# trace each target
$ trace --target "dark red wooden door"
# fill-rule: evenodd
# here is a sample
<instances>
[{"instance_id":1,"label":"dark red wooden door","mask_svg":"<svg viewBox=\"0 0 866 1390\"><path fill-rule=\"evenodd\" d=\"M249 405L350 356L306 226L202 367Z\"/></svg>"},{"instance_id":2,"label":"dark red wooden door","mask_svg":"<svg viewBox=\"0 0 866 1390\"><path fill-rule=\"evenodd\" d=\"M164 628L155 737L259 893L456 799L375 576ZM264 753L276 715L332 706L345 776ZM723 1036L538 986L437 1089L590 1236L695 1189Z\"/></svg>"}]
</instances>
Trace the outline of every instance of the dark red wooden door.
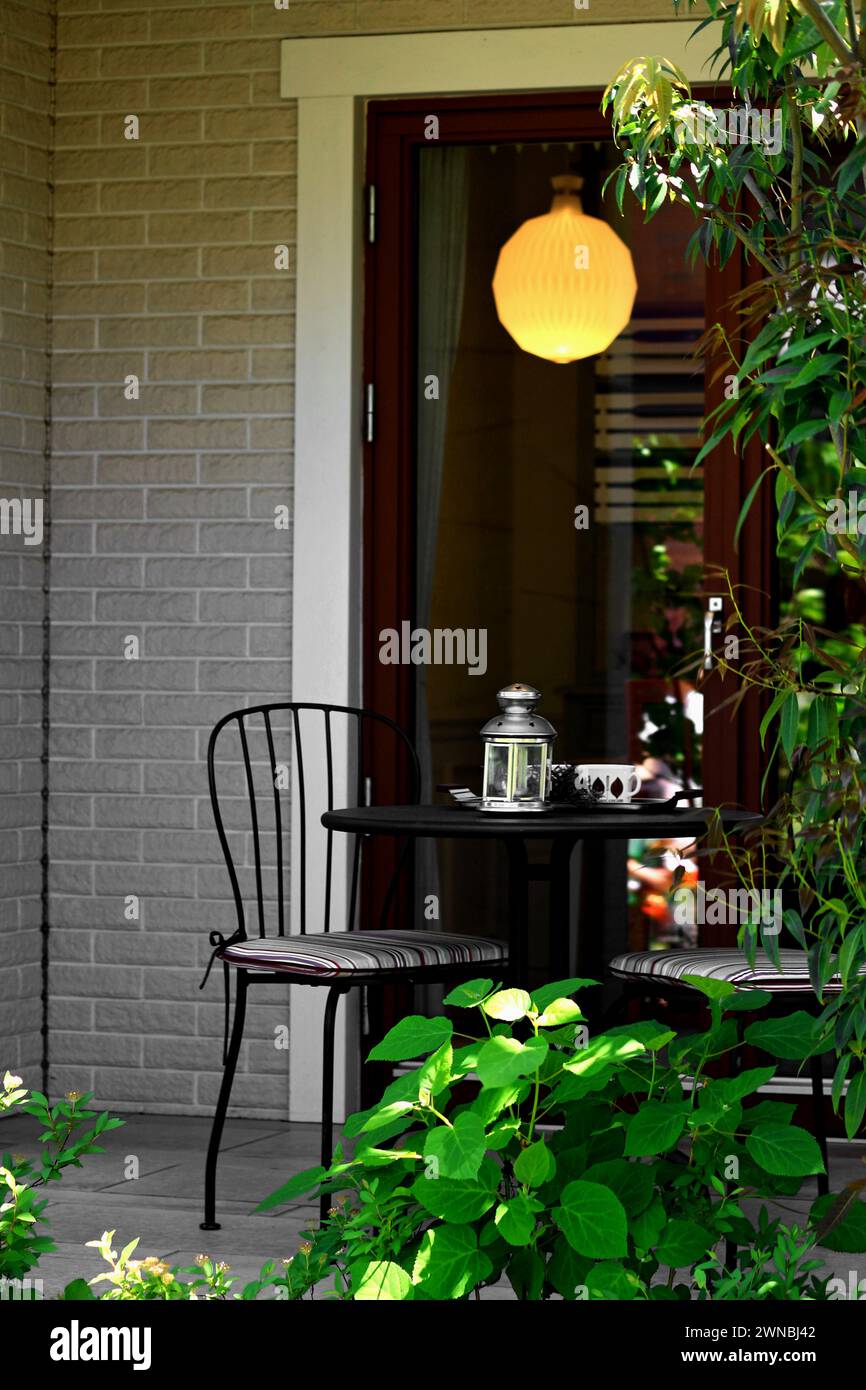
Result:
<instances>
[{"instance_id":1,"label":"dark red wooden door","mask_svg":"<svg viewBox=\"0 0 866 1390\"><path fill-rule=\"evenodd\" d=\"M410 665L383 665L378 659L379 634L414 614L416 334L417 156L429 143L429 115L437 115L439 143L465 144L610 140L609 124L599 111L600 91L536 95L471 97L370 103L367 116L367 182L375 189L376 231L365 252L364 379L375 391L375 433L364 449L364 696L367 706L387 714L408 730L414 729L414 671ZM742 500L763 466L760 445L752 443L739 458L726 445L717 449L704 466L704 547L707 566L727 569L739 591L747 621L761 625L770 622L773 610L772 519L768 494L758 498L735 551L731 542ZM758 728L762 710L759 698L750 696L733 721L725 710L712 712L734 689L714 675L705 685L704 800L758 807L762 772ZM720 271L707 272L706 321L725 319L733 340L738 326L724 305L746 282L747 268L737 255ZM406 799L405 769L383 757L375 761L375 799L381 803ZM384 891L395 859L383 847L368 870L366 886L370 904ZM706 408L716 403L724 383L711 384L715 363L707 368ZM702 935L703 944L714 944L710 927ZM717 592L718 584L708 580L707 593Z\"/></svg>"}]
</instances>

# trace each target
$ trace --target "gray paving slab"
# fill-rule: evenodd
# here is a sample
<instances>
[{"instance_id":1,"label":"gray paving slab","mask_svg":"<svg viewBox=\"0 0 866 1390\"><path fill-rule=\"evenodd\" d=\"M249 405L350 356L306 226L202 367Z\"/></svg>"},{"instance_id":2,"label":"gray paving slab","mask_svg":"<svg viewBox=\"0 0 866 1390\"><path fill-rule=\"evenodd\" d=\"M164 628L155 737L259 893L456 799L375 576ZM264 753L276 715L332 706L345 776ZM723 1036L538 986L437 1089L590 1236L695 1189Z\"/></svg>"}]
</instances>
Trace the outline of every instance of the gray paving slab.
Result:
<instances>
[{"instance_id":1,"label":"gray paving slab","mask_svg":"<svg viewBox=\"0 0 866 1390\"><path fill-rule=\"evenodd\" d=\"M272 1162L256 1159L240 1160L234 1157L235 1150L223 1155L217 1170L217 1200L230 1200L245 1203L250 1209L286 1182L293 1173L308 1165L292 1163L278 1167ZM144 1171L135 1182L135 1201L147 1196L158 1197L185 1197L197 1202L201 1202L204 1184L204 1157L198 1154L195 1159L186 1164L160 1168L148 1173ZM114 1195L125 1191L130 1184L122 1180L103 1187L101 1191Z\"/></svg>"},{"instance_id":2,"label":"gray paving slab","mask_svg":"<svg viewBox=\"0 0 866 1390\"><path fill-rule=\"evenodd\" d=\"M310 1166L319 1161L320 1137L318 1125L291 1126L291 1131L254 1139L242 1146L244 1156L272 1159L285 1159L300 1160L297 1166ZM339 1139L340 1132L338 1128L335 1132L335 1139Z\"/></svg>"}]
</instances>

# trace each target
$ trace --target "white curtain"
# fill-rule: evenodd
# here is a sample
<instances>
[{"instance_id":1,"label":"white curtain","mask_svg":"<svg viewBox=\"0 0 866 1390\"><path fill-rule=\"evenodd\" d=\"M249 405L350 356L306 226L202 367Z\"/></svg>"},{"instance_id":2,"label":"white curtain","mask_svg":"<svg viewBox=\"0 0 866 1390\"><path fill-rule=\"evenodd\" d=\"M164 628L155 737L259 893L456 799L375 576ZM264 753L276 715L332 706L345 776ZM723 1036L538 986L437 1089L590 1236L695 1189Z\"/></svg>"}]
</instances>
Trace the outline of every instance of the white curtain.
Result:
<instances>
[{"instance_id":1,"label":"white curtain","mask_svg":"<svg viewBox=\"0 0 866 1390\"><path fill-rule=\"evenodd\" d=\"M418 384L416 568L416 625L429 628L435 570L440 498L446 444L449 388L458 346L462 314L468 213L467 152L463 147L447 146L422 152L419 163ZM416 738L422 776L422 801L432 801L434 792L428 706L427 666L416 667ZM443 923L423 918L424 897L439 893L438 856L435 842L421 840L416 851L416 905L420 926L432 929ZM429 398L433 377L439 400Z\"/></svg>"}]
</instances>

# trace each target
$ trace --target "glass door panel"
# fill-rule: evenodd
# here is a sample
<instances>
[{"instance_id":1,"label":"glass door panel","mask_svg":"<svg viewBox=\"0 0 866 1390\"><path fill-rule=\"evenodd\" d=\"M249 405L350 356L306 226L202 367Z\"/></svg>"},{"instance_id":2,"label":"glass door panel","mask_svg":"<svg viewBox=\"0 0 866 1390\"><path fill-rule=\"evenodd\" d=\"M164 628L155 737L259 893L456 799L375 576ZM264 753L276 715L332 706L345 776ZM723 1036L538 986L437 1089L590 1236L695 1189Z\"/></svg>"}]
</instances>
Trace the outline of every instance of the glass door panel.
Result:
<instances>
[{"instance_id":1,"label":"glass door panel","mask_svg":"<svg viewBox=\"0 0 866 1390\"><path fill-rule=\"evenodd\" d=\"M481 786L480 726L494 713L496 689L518 679L542 689L541 711L559 730L553 761L635 763L646 796L701 782L702 698L682 667L703 641L704 496L701 470L692 468L704 406L702 366L690 357L704 324L704 270L687 268L684 249L694 226L689 215L667 207L647 226L632 202L623 219L601 189L618 156L608 141L445 145L417 150L417 265L415 487L415 626L464 636L457 647L485 659L435 662L414 667L416 731L428 798L439 784ZM639 287L631 322L602 355L561 365L521 350L499 322L490 285L500 248L523 222L549 210L552 178L576 167L583 176L584 212L608 220L631 251ZM593 848L591 865L575 865L582 931L592 923L600 958L626 946L678 945L683 936L665 906L664 889L682 846L659 842ZM416 879L419 899L437 894L446 930L500 934L507 903L498 847L444 842L421 851ZM532 908L533 971L546 969L546 907L542 895Z\"/></svg>"}]
</instances>

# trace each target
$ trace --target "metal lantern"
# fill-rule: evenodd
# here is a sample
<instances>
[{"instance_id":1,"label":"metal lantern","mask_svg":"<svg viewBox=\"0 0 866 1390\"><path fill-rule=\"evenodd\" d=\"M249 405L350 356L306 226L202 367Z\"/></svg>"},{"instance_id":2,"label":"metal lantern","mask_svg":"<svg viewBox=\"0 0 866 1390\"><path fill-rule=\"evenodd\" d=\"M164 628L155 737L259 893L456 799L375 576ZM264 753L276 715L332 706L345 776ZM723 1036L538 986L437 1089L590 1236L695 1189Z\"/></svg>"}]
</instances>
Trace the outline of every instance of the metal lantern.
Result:
<instances>
[{"instance_id":1,"label":"metal lantern","mask_svg":"<svg viewBox=\"0 0 866 1390\"><path fill-rule=\"evenodd\" d=\"M556 731L547 720L535 713L535 708L542 695L531 686L517 683L501 689L496 696L501 712L485 724L480 733L485 745L483 788L480 810L495 812L531 812L544 810L550 782L551 757Z\"/></svg>"}]
</instances>

